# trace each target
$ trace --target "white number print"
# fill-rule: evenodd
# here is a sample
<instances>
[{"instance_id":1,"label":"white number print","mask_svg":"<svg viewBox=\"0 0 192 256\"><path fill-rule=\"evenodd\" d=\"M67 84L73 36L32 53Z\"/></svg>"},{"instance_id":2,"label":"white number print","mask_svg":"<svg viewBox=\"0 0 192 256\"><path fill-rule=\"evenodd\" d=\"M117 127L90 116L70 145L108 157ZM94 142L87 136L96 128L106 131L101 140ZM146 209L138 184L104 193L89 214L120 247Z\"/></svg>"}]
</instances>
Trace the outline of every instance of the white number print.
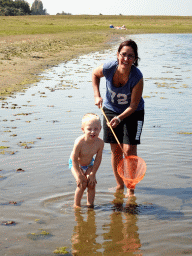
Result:
<instances>
[{"instance_id":1,"label":"white number print","mask_svg":"<svg viewBox=\"0 0 192 256\"><path fill-rule=\"evenodd\" d=\"M110 89L111 97L111 102L114 103L115 101L115 99L116 95L118 99L117 100L118 104L123 105L128 103L127 96L128 95L119 93L117 94L111 90Z\"/></svg>"},{"instance_id":2,"label":"white number print","mask_svg":"<svg viewBox=\"0 0 192 256\"><path fill-rule=\"evenodd\" d=\"M119 104L123 105L128 103L127 99L127 95L125 94L119 94L121 93L117 94L118 101L117 99L118 103Z\"/></svg>"},{"instance_id":3,"label":"white number print","mask_svg":"<svg viewBox=\"0 0 192 256\"><path fill-rule=\"evenodd\" d=\"M114 103L114 99L116 95L116 93L112 91L110 91L111 93L111 102Z\"/></svg>"}]
</instances>

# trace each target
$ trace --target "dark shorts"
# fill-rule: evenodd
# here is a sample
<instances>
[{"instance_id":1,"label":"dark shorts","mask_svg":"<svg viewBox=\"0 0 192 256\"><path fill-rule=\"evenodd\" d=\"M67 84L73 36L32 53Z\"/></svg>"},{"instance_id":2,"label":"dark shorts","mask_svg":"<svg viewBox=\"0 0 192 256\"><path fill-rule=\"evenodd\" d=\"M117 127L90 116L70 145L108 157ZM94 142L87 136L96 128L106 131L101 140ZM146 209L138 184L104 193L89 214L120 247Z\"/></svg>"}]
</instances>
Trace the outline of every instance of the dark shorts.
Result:
<instances>
[{"instance_id":1,"label":"dark shorts","mask_svg":"<svg viewBox=\"0 0 192 256\"><path fill-rule=\"evenodd\" d=\"M113 129L116 135L120 142L121 143L125 144L134 145L140 144L140 139L142 131L144 120L144 110L140 110L142 111L137 111L132 114L121 121L121 122L117 127ZM103 116L103 139L105 143L117 143L117 142L111 131L111 129L107 126L105 118ZM103 109L109 121L114 117L119 115L118 114L104 107Z\"/></svg>"}]
</instances>

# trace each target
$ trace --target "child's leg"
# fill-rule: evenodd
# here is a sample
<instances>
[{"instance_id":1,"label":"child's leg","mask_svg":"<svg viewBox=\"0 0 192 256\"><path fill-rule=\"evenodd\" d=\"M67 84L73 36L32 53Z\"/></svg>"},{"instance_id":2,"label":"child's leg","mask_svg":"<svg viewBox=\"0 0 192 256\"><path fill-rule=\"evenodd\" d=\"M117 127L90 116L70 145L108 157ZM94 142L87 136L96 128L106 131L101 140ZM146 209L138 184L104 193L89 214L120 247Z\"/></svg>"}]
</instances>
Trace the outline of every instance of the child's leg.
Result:
<instances>
[{"instance_id":1,"label":"child's leg","mask_svg":"<svg viewBox=\"0 0 192 256\"><path fill-rule=\"evenodd\" d=\"M78 186L77 187L75 192L74 203L74 207L81 207L81 201L85 188L86 190L87 185L87 181L85 182L84 182ZM73 168L73 166L71 169L72 173L76 180L76 181L78 180L77 175Z\"/></svg>"},{"instance_id":2,"label":"child's leg","mask_svg":"<svg viewBox=\"0 0 192 256\"><path fill-rule=\"evenodd\" d=\"M90 207L94 207L95 192L96 183L94 184L89 184L88 182L87 195L87 206Z\"/></svg>"},{"instance_id":3,"label":"child's leg","mask_svg":"<svg viewBox=\"0 0 192 256\"><path fill-rule=\"evenodd\" d=\"M77 187L75 192L74 203L74 207L81 207L81 200L84 192L86 188L87 187L80 186L82 187Z\"/></svg>"},{"instance_id":4,"label":"child's leg","mask_svg":"<svg viewBox=\"0 0 192 256\"><path fill-rule=\"evenodd\" d=\"M86 170L85 174L87 178L88 182L87 189L87 203L88 207L94 207L95 192L96 182L97 184L96 177L94 176L92 177L90 176L92 171L93 166L91 166Z\"/></svg>"}]
</instances>

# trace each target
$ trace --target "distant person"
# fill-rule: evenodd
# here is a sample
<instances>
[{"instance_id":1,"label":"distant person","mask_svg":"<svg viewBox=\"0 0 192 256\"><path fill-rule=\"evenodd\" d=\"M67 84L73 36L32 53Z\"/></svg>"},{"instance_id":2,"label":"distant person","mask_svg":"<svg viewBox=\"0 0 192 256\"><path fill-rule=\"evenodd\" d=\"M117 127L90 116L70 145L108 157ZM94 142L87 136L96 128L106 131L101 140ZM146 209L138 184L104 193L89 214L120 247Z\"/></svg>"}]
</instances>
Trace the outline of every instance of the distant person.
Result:
<instances>
[{"instance_id":1,"label":"distant person","mask_svg":"<svg viewBox=\"0 0 192 256\"><path fill-rule=\"evenodd\" d=\"M95 104L100 108L104 105L103 109L110 122L113 129L123 148L127 155L137 155L137 145L140 144L140 138L144 121L144 101L142 97L143 87L143 75L137 67L138 65L138 53L137 44L130 39L121 43L118 49L117 56L117 60L111 61L98 67L93 71L92 78L92 82L95 100ZM118 145L116 140L113 135L104 118L103 122L104 136L104 142L110 143L112 155L112 166L117 185L117 189L124 189L124 184L122 179L117 172L117 168L118 164L123 157L122 151ZM99 90L100 80L104 76L106 80L106 93L104 99L104 104ZM129 188L126 195L134 195L134 190Z\"/></svg>"},{"instance_id":2,"label":"distant person","mask_svg":"<svg viewBox=\"0 0 192 256\"><path fill-rule=\"evenodd\" d=\"M81 200L84 192L87 187L87 203L88 207L94 207L95 189L97 181L96 180L96 173L100 165L102 158L102 153L104 145L103 140L99 138L99 134L101 130L101 121L98 115L90 113L83 115L82 122L82 130L84 134L76 139L74 145L69 161L69 168L71 169L72 173L76 180L77 186L75 193L74 204L75 207L81 207ZM94 155L96 155L94 160Z\"/></svg>"},{"instance_id":3,"label":"distant person","mask_svg":"<svg viewBox=\"0 0 192 256\"><path fill-rule=\"evenodd\" d=\"M124 24L121 28L121 29L125 29L126 31L126 28Z\"/></svg>"},{"instance_id":4,"label":"distant person","mask_svg":"<svg viewBox=\"0 0 192 256\"><path fill-rule=\"evenodd\" d=\"M111 28L118 29L122 29L127 30L125 26L126 25L120 26L122 27L118 26L114 27L113 25L113 28L111 24L110 27Z\"/></svg>"}]
</instances>

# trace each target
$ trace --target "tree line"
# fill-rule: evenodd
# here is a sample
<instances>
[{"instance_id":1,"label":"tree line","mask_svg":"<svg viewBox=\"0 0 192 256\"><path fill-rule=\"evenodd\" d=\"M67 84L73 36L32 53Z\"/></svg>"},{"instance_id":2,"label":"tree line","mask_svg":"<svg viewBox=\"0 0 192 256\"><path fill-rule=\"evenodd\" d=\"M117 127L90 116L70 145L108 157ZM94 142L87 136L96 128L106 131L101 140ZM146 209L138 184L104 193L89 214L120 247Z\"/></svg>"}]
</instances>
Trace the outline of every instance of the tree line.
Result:
<instances>
[{"instance_id":1,"label":"tree line","mask_svg":"<svg viewBox=\"0 0 192 256\"><path fill-rule=\"evenodd\" d=\"M0 16L11 16L30 15L47 15L47 13L46 9L43 8L43 4L41 0L34 0L33 5L32 3L31 9L28 2L24 0L14 0L16 1L10 0L0 0Z\"/></svg>"}]
</instances>

